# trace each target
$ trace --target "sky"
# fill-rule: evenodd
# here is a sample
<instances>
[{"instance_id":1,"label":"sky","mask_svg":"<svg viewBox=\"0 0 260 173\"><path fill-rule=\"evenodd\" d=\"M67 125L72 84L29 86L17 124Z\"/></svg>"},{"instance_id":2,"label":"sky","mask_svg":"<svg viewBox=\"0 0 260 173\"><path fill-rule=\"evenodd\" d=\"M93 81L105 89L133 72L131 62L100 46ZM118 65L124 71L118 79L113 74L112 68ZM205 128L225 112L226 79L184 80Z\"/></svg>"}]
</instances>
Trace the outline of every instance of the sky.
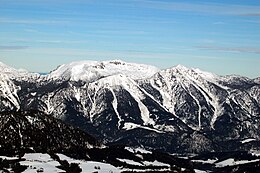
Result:
<instances>
[{"instance_id":1,"label":"sky","mask_svg":"<svg viewBox=\"0 0 260 173\"><path fill-rule=\"evenodd\" d=\"M213 0L209 1L203 0L0 0L0 61L12 67L26 69L32 72L48 72L55 69L59 65L73 61L88 60L94 60L98 61L120 59L124 61L154 65L162 69L169 68L178 64L207 71L221 75L237 74L253 78L260 76L260 0Z\"/></svg>"}]
</instances>

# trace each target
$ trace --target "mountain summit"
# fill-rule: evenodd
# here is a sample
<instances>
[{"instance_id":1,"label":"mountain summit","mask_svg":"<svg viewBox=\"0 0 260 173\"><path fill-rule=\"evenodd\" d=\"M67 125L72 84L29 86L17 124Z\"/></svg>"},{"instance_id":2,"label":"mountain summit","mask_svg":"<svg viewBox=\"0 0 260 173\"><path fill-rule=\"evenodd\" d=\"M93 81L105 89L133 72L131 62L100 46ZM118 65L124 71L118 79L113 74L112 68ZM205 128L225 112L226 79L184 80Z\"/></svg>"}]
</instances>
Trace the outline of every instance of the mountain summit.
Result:
<instances>
[{"instance_id":1,"label":"mountain summit","mask_svg":"<svg viewBox=\"0 0 260 173\"><path fill-rule=\"evenodd\" d=\"M67 64L62 65L60 66L55 70L50 73L49 77L52 78L61 78L74 81L82 80L83 81L93 81L99 79L99 78L113 75L122 74L127 76L133 79L142 79L150 77L154 74L159 71L159 69L153 66L146 65L142 64L130 63L124 62L120 60L112 60L110 61L104 61L100 62L96 61L86 61L74 62Z\"/></svg>"}]
</instances>

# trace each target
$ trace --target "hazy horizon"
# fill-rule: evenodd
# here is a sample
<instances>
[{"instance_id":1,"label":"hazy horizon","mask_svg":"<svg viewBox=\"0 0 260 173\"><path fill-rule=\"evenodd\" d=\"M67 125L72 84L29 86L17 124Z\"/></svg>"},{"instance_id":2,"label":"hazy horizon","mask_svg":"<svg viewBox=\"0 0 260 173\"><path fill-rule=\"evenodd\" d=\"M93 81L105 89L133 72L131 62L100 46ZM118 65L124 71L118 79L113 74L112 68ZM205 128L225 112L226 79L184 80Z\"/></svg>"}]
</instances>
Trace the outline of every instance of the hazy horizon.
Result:
<instances>
[{"instance_id":1,"label":"hazy horizon","mask_svg":"<svg viewBox=\"0 0 260 173\"><path fill-rule=\"evenodd\" d=\"M199 0L195 2L190 0L183 1L177 0L129 0L85 1L59 0L55 1L45 0L34 1L30 0L19 1L11 0L0 0L0 61L15 68L22 68L32 72L39 72L46 73L54 69L59 65L82 60L93 60L100 61L118 59L128 62L147 64L163 69L169 68L179 64L192 68L197 68L220 75L230 75L234 74L253 78L260 77L260 1L256 0L245 1L241 0L227 2L223 0L205 1Z\"/></svg>"}]
</instances>

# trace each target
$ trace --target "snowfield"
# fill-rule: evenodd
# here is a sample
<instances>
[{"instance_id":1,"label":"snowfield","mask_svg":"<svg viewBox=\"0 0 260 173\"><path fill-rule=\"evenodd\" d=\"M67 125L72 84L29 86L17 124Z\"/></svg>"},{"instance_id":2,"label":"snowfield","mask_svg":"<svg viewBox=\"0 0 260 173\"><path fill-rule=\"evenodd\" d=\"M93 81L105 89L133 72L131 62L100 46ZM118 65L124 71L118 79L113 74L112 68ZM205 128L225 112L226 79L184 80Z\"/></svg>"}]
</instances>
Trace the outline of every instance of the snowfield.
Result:
<instances>
[{"instance_id":1,"label":"snowfield","mask_svg":"<svg viewBox=\"0 0 260 173\"><path fill-rule=\"evenodd\" d=\"M26 159L24 161L20 161L20 164L23 165L28 166L26 170L22 173L37 173L41 172L48 173L55 173L66 172L63 170L56 167L61 165L60 164L59 162L54 160L49 156L51 155L40 153L28 153L23 156L22 159ZM120 173L121 171L120 169L113 166L109 164L91 161L77 160L73 159L62 154L57 154L61 160L67 160L69 164L70 163L77 163L82 170L82 173L90 173L94 172L103 173ZM18 157L12 157L0 156L1 159L11 160L18 159Z\"/></svg>"},{"instance_id":2,"label":"snowfield","mask_svg":"<svg viewBox=\"0 0 260 173\"><path fill-rule=\"evenodd\" d=\"M48 154L36 153L32 153L30 154L25 154L23 158L27 160L23 161L22 160L19 164L28 166L28 168L23 172L26 173L36 173L37 171L50 172L57 173L55 172L60 172L64 171L56 167L60 165L59 162L53 160Z\"/></svg>"},{"instance_id":3,"label":"snowfield","mask_svg":"<svg viewBox=\"0 0 260 173\"><path fill-rule=\"evenodd\" d=\"M117 168L109 164L98 162L92 161L76 160L66 156L67 155L61 154L57 154L61 160L66 160L70 163L75 163L79 164L79 165L82 170L82 172L87 172L91 173L97 171L95 172L102 173L119 173L121 172L120 169Z\"/></svg>"}]
</instances>

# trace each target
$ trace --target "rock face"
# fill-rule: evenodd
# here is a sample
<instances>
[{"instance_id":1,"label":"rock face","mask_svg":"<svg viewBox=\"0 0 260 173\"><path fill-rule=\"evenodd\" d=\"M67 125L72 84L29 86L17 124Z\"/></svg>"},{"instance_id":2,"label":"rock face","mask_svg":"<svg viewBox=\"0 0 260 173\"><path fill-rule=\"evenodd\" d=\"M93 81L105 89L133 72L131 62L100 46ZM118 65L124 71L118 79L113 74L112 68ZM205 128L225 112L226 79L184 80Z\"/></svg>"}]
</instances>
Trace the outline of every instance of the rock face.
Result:
<instances>
[{"instance_id":1,"label":"rock face","mask_svg":"<svg viewBox=\"0 0 260 173\"><path fill-rule=\"evenodd\" d=\"M119 61L91 62L85 61L60 66L49 74L44 76L27 73L2 73L0 80L1 94L0 110L38 110L82 129L88 132L107 144L122 144L130 146L141 146L171 152L192 152L237 150L259 148L258 142L260 137L260 84L258 79L251 79L239 76L220 76L196 69L192 69L179 65L172 68L160 71L156 68L151 66L127 63Z\"/></svg>"}]
</instances>

